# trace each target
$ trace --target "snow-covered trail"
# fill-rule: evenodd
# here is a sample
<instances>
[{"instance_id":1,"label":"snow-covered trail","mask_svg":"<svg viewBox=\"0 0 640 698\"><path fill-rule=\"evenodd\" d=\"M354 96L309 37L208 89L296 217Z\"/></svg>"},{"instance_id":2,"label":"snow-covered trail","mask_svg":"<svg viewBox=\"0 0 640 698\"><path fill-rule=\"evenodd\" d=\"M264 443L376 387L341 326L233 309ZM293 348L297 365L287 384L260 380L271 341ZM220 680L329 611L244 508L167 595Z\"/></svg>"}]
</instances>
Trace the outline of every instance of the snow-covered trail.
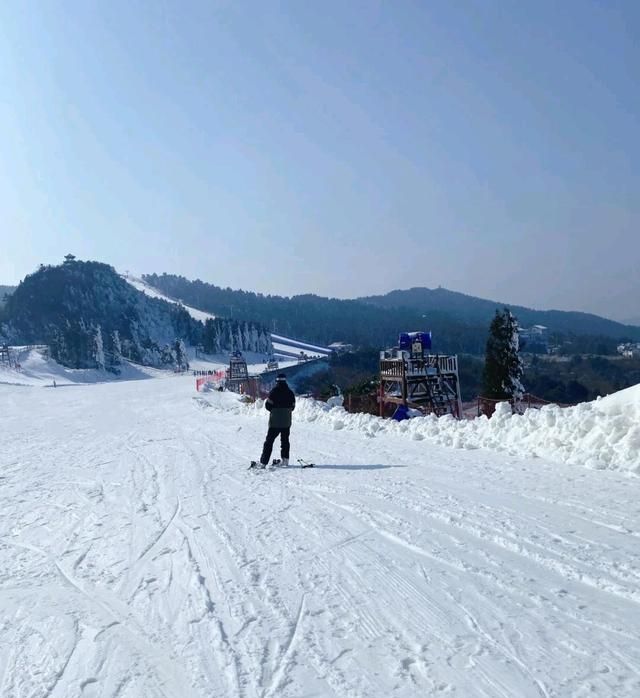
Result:
<instances>
[{"instance_id":1,"label":"snow-covered trail","mask_svg":"<svg viewBox=\"0 0 640 698\"><path fill-rule=\"evenodd\" d=\"M482 451L449 450L388 433L374 438L306 422L293 426L293 454L314 460L321 467L256 473L246 470L247 461L258 454L265 429L265 414L236 406L228 394L194 395L191 379L177 378L49 389L2 386L0 448L0 695L10 697L267 697L276 696L397 697L446 694L463 697L630 696L640 695L640 501L637 478Z\"/></svg>"}]
</instances>

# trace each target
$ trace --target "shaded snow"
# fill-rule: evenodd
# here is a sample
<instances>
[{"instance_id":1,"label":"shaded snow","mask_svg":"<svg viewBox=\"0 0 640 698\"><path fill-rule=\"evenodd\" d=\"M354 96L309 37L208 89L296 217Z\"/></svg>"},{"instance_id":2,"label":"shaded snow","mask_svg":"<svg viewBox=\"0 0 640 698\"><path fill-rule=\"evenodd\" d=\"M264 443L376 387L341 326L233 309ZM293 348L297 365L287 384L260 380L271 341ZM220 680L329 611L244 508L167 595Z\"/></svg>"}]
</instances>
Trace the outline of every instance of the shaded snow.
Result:
<instances>
[{"instance_id":1,"label":"shaded snow","mask_svg":"<svg viewBox=\"0 0 640 698\"><path fill-rule=\"evenodd\" d=\"M118 380L134 380L155 377L167 376L169 372L123 361L118 375L105 370L93 369L75 369L64 367L52 359L46 357L38 350L25 347L14 347L12 350L21 369L0 366L0 385L5 384L9 385L51 387L55 381L57 386L95 383Z\"/></svg>"},{"instance_id":2,"label":"shaded snow","mask_svg":"<svg viewBox=\"0 0 640 698\"><path fill-rule=\"evenodd\" d=\"M52 359L46 359L39 350L25 347L12 349L21 369L0 366L0 384L29 386L52 387L54 379L57 386L140 379L174 377L174 372L170 369L158 369L136 364L123 360L119 374L97 369L75 369L64 367ZM193 346L187 349L190 366L189 372L225 369L229 367L229 353L213 355L201 355L196 359ZM267 371L264 354L252 352L242 352L248 364L249 375L255 375ZM297 360L279 361L279 369L298 365Z\"/></svg>"}]
</instances>

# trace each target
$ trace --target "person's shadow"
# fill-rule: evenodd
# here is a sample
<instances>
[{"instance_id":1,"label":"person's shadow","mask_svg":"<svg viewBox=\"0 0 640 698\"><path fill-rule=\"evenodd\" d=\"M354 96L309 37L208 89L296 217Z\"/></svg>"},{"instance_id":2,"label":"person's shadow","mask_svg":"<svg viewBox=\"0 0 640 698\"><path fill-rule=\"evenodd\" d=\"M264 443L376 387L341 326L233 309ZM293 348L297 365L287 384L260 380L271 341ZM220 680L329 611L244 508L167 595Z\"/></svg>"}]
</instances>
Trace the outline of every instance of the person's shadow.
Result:
<instances>
[{"instance_id":1,"label":"person's shadow","mask_svg":"<svg viewBox=\"0 0 640 698\"><path fill-rule=\"evenodd\" d=\"M394 465L372 464L361 465L353 464L315 464L313 468L320 469L345 470L357 471L360 470L375 470L397 468L405 468L405 465Z\"/></svg>"}]
</instances>

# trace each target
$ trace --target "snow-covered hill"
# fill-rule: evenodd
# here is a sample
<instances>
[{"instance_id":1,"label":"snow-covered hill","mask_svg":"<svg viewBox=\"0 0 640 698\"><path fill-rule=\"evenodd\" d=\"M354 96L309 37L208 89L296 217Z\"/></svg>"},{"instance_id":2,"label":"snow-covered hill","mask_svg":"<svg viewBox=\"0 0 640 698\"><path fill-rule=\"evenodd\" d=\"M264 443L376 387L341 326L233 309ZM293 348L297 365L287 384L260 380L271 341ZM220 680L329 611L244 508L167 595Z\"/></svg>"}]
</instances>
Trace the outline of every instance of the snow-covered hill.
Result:
<instances>
[{"instance_id":1,"label":"snow-covered hill","mask_svg":"<svg viewBox=\"0 0 640 698\"><path fill-rule=\"evenodd\" d=\"M271 334L274 353L276 357L285 360L299 357L302 351L308 358L324 358L330 355L331 351L329 348L311 344L295 339L275 334ZM167 296L138 277L129 273L120 274L129 284L149 297L161 299L171 303L178 303L178 301ZM195 319L204 322L208 319L214 319L215 315L197 309L187 305L181 304L184 309Z\"/></svg>"},{"instance_id":2,"label":"snow-covered hill","mask_svg":"<svg viewBox=\"0 0 640 698\"><path fill-rule=\"evenodd\" d=\"M174 299L170 298L148 284L140 278L129 273L122 273L122 278L135 288L149 297L163 300L175 304L179 302ZM192 307L181 304L182 306L189 314L193 318L204 323L208 319L215 319L215 315L197 309Z\"/></svg>"},{"instance_id":3,"label":"snow-covered hill","mask_svg":"<svg viewBox=\"0 0 640 698\"><path fill-rule=\"evenodd\" d=\"M445 695L467 698L531 698L593 695L602 698L631 698L640 694L640 503L636 479L626 472L606 471L486 450L454 449L416 438L418 420L394 427L376 420L357 428L348 415L300 400L292 433L293 455L316 461L315 470L246 471L247 461L258 454L266 428L266 413L223 393L195 394L190 376L169 379L107 383L57 391L0 385L0 695L15 698L157 698L287 697L392 698ZM573 432L574 440L589 439L587 426L608 420L611 430L636 398L632 390L584 411L583 433Z\"/></svg>"}]
</instances>

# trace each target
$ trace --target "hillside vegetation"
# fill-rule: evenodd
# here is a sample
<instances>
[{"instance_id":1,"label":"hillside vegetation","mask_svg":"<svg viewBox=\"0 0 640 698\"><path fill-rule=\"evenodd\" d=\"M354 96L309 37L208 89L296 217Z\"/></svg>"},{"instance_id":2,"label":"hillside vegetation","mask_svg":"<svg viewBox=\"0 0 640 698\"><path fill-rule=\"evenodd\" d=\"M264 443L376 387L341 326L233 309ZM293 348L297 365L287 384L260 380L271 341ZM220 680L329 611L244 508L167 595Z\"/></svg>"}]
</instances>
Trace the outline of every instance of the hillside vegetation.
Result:
<instances>
[{"instance_id":1,"label":"hillside vegetation","mask_svg":"<svg viewBox=\"0 0 640 698\"><path fill-rule=\"evenodd\" d=\"M434 350L441 353L453 352L483 355L489 323L500 304L440 289L433 291L425 288L391 292L385 296L348 300L321 297L312 294L285 297L224 288L200 280L190 281L184 277L166 274L145 275L145 281L165 294L202 310L224 316L248 319L264 324L272 331L310 341L327 344L337 340L346 341L362 347L385 347L395 344L399 332L418 329L431 330L434 336ZM589 314L554 311L535 311L510 305L521 326L537 323L545 324L549 329L553 341L571 353L614 353L618 340L640 337L640 328L628 326Z\"/></svg>"},{"instance_id":2,"label":"hillside vegetation","mask_svg":"<svg viewBox=\"0 0 640 698\"><path fill-rule=\"evenodd\" d=\"M255 324L215 318L204 324L192 318L181 305L146 296L128 283L110 266L97 262L72 261L58 266L43 266L35 273L27 276L7 301L0 314L0 340L15 344L49 344L53 358L64 365L76 368L116 368L124 358L146 365L184 365L186 361L185 345L203 344L205 350L211 353L236 349L268 352L271 348L270 337L266 329Z\"/></svg>"}]
</instances>

